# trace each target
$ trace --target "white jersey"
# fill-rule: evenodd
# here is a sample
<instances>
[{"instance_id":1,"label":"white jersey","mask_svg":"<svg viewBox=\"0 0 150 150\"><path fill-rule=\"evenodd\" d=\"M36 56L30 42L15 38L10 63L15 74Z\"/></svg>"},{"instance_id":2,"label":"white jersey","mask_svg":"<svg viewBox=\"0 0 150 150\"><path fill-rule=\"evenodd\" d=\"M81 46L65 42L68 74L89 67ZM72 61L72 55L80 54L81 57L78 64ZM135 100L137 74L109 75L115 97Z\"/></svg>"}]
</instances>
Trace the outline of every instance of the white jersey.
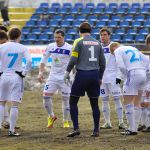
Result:
<instances>
[{"instance_id":1,"label":"white jersey","mask_svg":"<svg viewBox=\"0 0 150 150\"><path fill-rule=\"evenodd\" d=\"M105 83L110 83L115 82L115 81L117 74L118 70L117 69L116 63L115 56L110 53L110 47L109 49L111 42L108 46L104 46L103 48L106 61L106 66L103 77L102 82Z\"/></svg>"},{"instance_id":2,"label":"white jersey","mask_svg":"<svg viewBox=\"0 0 150 150\"><path fill-rule=\"evenodd\" d=\"M0 47L0 59L1 67L0 65L1 69L0 68L1 72L6 73L14 73L16 71L23 71L23 74L26 75L26 74L31 68L31 57L29 53L27 48L23 45L15 42L6 42L8 43L1 44ZM25 58L26 60L26 64L24 68L22 68L22 59Z\"/></svg>"},{"instance_id":3,"label":"white jersey","mask_svg":"<svg viewBox=\"0 0 150 150\"><path fill-rule=\"evenodd\" d=\"M144 69L145 71L145 63L148 63L149 65L149 59L137 49L135 47L129 46L121 46L115 50L114 53L116 60L117 66L123 74L127 75L127 72L134 69Z\"/></svg>"},{"instance_id":4,"label":"white jersey","mask_svg":"<svg viewBox=\"0 0 150 150\"><path fill-rule=\"evenodd\" d=\"M51 69L50 73L49 78L53 78L54 80L54 78L58 80L63 80L65 71L67 67L68 63L70 59L70 55L72 50L72 45L69 44L65 42L65 43L62 47L58 47L56 43L52 43L48 45L41 61L41 63L46 63L48 58L51 56L52 60Z\"/></svg>"}]
</instances>

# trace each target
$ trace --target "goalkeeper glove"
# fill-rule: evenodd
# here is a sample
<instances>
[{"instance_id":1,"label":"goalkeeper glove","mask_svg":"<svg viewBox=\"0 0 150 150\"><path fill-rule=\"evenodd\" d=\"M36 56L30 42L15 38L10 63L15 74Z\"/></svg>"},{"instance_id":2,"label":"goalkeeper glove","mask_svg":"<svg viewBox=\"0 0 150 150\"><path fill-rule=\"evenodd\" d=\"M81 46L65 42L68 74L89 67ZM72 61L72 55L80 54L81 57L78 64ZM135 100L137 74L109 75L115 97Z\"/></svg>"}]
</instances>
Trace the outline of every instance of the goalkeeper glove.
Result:
<instances>
[{"instance_id":1,"label":"goalkeeper glove","mask_svg":"<svg viewBox=\"0 0 150 150\"><path fill-rule=\"evenodd\" d=\"M117 78L116 79L116 84L120 84L121 83L121 79Z\"/></svg>"}]
</instances>

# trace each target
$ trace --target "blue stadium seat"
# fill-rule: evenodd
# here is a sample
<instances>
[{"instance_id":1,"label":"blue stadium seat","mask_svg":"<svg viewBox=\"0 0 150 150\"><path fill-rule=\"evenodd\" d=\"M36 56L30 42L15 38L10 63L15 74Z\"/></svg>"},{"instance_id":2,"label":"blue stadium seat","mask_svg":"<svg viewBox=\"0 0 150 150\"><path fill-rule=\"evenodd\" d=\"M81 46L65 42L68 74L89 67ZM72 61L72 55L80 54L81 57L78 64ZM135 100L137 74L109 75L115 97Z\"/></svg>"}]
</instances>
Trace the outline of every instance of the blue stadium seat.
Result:
<instances>
[{"instance_id":1,"label":"blue stadium seat","mask_svg":"<svg viewBox=\"0 0 150 150\"><path fill-rule=\"evenodd\" d=\"M111 8L106 8L104 12L106 14L115 14L115 10Z\"/></svg>"},{"instance_id":2,"label":"blue stadium seat","mask_svg":"<svg viewBox=\"0 0 150 150\"><path fill-rule=\"evenodd\" d=\"M145 35L137 35L135 38L135 42L138 43L145 43Z\"/></svg>"},{"instance_id":3,"label":"blue stadium seat","mask_svg":"<svg viewBox=\"0 0 150 150\"><path fill-rule=\"evenodd\" d=\"M83 3L82 3L78 2L80 3L75 3L74 8L76 8L80 9L84 7Z\"/></svg>"},{"instance_id":4,"label":"blue stadium seat","mask_svg":"<svg viewBox=\"0 0 150 150\"><path fill-rule=\"evenodd\" d=\"M35 14L41 15L42 14L46 14L46 10L45 9L40 7L41 8L37 8L35 12Z\"/></svg>"},{"instance_id":5,"label":"blue stadium seat","mask_svg":"<svg viewBox=\"0 0 150 150\"><path fill-rule=\"evenodd\" d=\"M25 35L21 35L21 43L25 41L27 41L26 36Z\"/></svg>"},{"instance_id":6,"label":"blue stadium seat","mask_svg":"<svg viewBox=\"0 0 150 150\"><path fill-rule=\"evenodd\" d=\"M140 9L141 7L140 3L132 3L131 8Z\"/></svg>"},{"instance_id":7,"label":"blue stadium seat","mask_svg":"<svg viewBox=\"0 0 150 150\"><path fill-rule=\"evenodd\" d=\"M137 33L137 31L133 29L129 29L128 31L127 29L127 34L130 35L136 35Z\"/></svg>"},{"instance_id":8,"label":"blue stadium seat","mask_svg":"<svg viewBox=\"0 0 150 150\"><path fill-rule=\"evenodd\" d=\"M76 27L75 28L80 26L81 22L82 21L74 21L72 25L72 27Z\"/></svg>"},{"instance_id":9,"label":"blue stadium seat","mask_svg":"<svg viewBox=\"0 0 150 150\"><path fill-rule=\"evenodd\" d=\"M107 26L107 22L104 21L100 21L96 23L96 27L99 28L106 27Z\"/></svg>"},{"instance_id":10,"label":"blue stadium seat","mask_svg":"<svg viewBox=\"0 0 150 150\"><path fill-rule=\"evenodd\" d=\"M144 23L143 27L146 28L150 28L150 21L148 21Z\"/></svg>"},{"instance_id":11,"label":"blue stadium seat","mask_svg":"<svg viewBox=\"0 0 150 150\"><path fill-rule=\"evenodd\" d=\"M38 15L32 15L30 19L30 20L35 21L36 21L40 20L40 16Z\"/></svg>"},{"instance_id":12,"label":"blue stadium seat","mask_svg":"<svg viewBox=\"0 0 150 150\"><path fill-rule=\"evenodd\" d=\"M57 9L55 8L48 8L47 13L47 14L52 15L53 14L57 14Z\"/></svg>"},{"instance_id":13,"label":"blue stadium seat","mask_svg":"<svg viewBox=\"0 0 150 150\"><path fill-rule=\"evenodd\" d=\"M133 16L129 15L123 17L124 21L127 21L132 22L133 20Z\"/></svg>"},{"instance_id":14,"label":"blue stadium seat","mask_svg":"<svg viewBox=\"0 0 150 150\"><path fill-rule=\"evenodd\" d=\"M121 20L121 16L115 15L116 16L112 16L111 20L114 21L120 22Z\"/></svg>"},{"instance_id":15,"label":"blue stadium seat","mask_svg":"<svg viewBox=\"0 0 150 150\"><path fill-rule=\"evenodd\" d=\"M64 15L70 12L68 10L67 8L62 8L58 10L58 14L63 14Z\"/></svg>"},{"instance_id":16,"label":"blue stadium seat","mask_svg":"<svg viewBox=\"0 0 150 150\"><path fill-rule=\"evenodd\" d=\"M124 35L125 33L125 29L116 29L115 32L116 35Z\"/></svg>"},{"instance_id":17,"label":"blue stadium seat","mask_svg":"<svg viewBox=\"0 0 150 150\"><path fill-rule=\"evenodd\" d=\"M59 27L59 22L54 20L52 20L49 22L49 26L52 27Z\"/></svg>"},{"instance_id":18,"label":"blue stadium seat","mask_svg":"<svg viewBox=\"0 0 150 150\"><path fill-rule=\"evenodd\" d=\"M130 7L129 4L130 3L121 3L120 6L120 8L128 9Z\"/></svg>"},{"instance_id":19,"label":"blue stadium seat","mask_svg":"<svg viewBox=\"0 0 150 150\"><path fill-rule=\"evenodd\" d=\"M148 8L142 7L144 8L140 9L140 14L147 15L150 13L150 10Z\"/></svg>"},{"instance_id":20,"label":"blue stadium seat","mask_svg":"<svg viewBox=\"0 0 150 150\"><path fill-rule=\"evenodd\" d=\"M97 16L93 15L89 16L88 16L87 20L90 21L97 21L98 20Z\"/></svg>"},{"instance_id":21,"label":"blue stadium seat","mask_svg":"<svg viewBox=\"0 0 150 150\"><path fill-rule=\"evenodd\" d=\"M38 40L37 36L32 34L28 34L30 35L27 35L27 40L31 42L36 41Z\"/></svg>"},{"instance_id":22,"label":"blue stadium seat","mask_svg":"<svg viewBox=\"0 0 150 150\"><path fill-rule=\"evenodd\" d=\"M60 3L55 2L57 3L52 3L51 8L57 8L55 9L61 8L61 7Z\"/></svg>"},{"instance_id":23,"label":"blue stadium seat","mask_svg":"<svg viewBox=\"0 0 150 150\"><path fill-rule=\"evenodd\" d=\"M97 9L98 8L106 9L107 8L106 3L98 3L97 5Z\"/></svg>"},{"instance_id":24,"label":"blue stadium seat","mask_svg":"<svg viewBox=\"0 0 150 150\"><path fill-rule=\"evenodd\" d=\"M124 8L119 8L116 10L116 14L120 14L121 15L126 13L124 12L126 12Z\"/></svg>"},{"instance_id":25,"label":"blue stadium seat","mask_svg":"<svg viewBox=\"0 0 150 150\"><path fill-rule=\"evenodd\" d=\"M121 36L119 35L112 35L111 37L111 41L121 42Z\"/></svg>"},{"instance_id":26,"label":"blue stadium seat","mask_svg":"<svg viewBox=\"0 0 150 150\"><path fill-rule=\"evenodd\" d=\"M40 41L48 41L49 39L49 35L45 34L41 34L39 37Z\"/></svg>"},{"instance_id":27,"label":"blue stadium seat","mask_svg":"<svg viewBox=\"0 0 150 150\"><path fill-rule=\"evenodd\" d=\"M111 28L117 28L118 24L116 21L111 21L109 22L108 23L108 27Z\"/></svg>"},{"instance_id":28,"label":"blue stadium seat","mask_svg":"<svg viewBox=\"0 0 150 150\"><path fill-rule=\"evenodd\" d=\"M79 15L79 11L80 12L78 8L74 7L76 8L71 9L70 13L73 14L77 15L78 13Z\"/></svg>"},{"instance_id":29,"label":"blue stadium seat","mask_svg":"<svg viewBox=\"0 0 150 150\"><path fill-rule=\"evenodd\" d=\"M146 8L150 9L150 3L144 3L143 7Z\"/></svg>"},{"instance_id":30,"label":"blue stadium seat","mask_svg":"<svg viewBox=\"0 0 150 150\"><path fill-rule=\"evenodd\" d=\"M72 9L73 5L72 7L72 3L67 2L62 4L64 5L61 7L65 8L70 9L68 10Z\"/></svg>"},{"instance_id":31,"label":"blue stadium seat","mask_svg":"<svg viewBox=\"0 0 150 150\"><path fill-rule=\"evenodd\" d=\"M142 26L141 22L139 21L134 21L136 22L132 22L132 27L134 28L138 28Z\"/></svg>"},{"instance_id":32,"label":"blue stadium seat","mask_svg":"<svg viewBox=\"0 0 150 150\"><path fill-rule=\"evenodd\" d=\"M87 14L85 15L91 14L91 9L89 8L85 8L81 10L81 14Z\"/></svg>"},{"instance_id":33,"label":"blue stadium seat","mask_svg":"<svg viewBox=\"0 0 150 150\"><path fill-rule=\"evenodd\" d=\"M109 3L109 8L111 8L115 10L118 8L118 4L116 3Z\"/></svg>"},{"instance_id":34,"label":"blue stadium seat","mask_svg":"<svg viewBox=\"0 0 150 150\"><path fill-rule=\"evenodd\" d=\"M68 15L64 17L64 20L68 21L72 21L76 18L72 15Z\"/></svg>"},{"instance_id":35,"label":"blue stadium seat","mask_svg":"<svg viewBox=\"0 0 150 150\"><path fill-rule=\"evenodd\" d=\"M40 7L44 8L48 8L49 7L49 3L45 2L42 2L40 5Z\"/></svg>"},{"instance_id":36,"label":"blue stadium seat","mask_svg":"<svg viewBox=\"0 0 150 150\"><path fill-rule=\"evenodd\" d=\"M60 25L62 28L71 27L71 22L69 21L62 21Z\"/></svg>"},{"instance_id":37,"label":"blue stadium seat","mask_svg":"<svg viewBox=\"0 0 150 150\"><path fill-rule=\"evenodd\" d=\"M77 15L76 20L79 21L85 21L86 20L86 16L82 15Z\"/></svg>"},{"instance_id":38,"label":"blue stadium seat","mask_svg":"<svg viewBox=\"0 0 150 150\"><path fill-rule=\"evenodd\" d=\"M99 35L99 28L94 28L96 29L92 29L92 34L97 35Z\"/></svg>"},{"instance_id":39,"label":"blue stadium seat","mask_svg":"<svg viewBox=\"0 0 150 150\"><path fill-rule=\"evenodd\" d=\"M53 35L53 31L54 32L52 29L48 28L44 28L43 34L52 35Z\"/></svg>"},{"instance_id":40,"label":"blue stadium seat","mask_svg":"<svg viewBox=\"0 0 150 150\"><path fill-rule=\"evenodd\" d=\"M99 20L102 21L109 21L109 16L105 15L101 15L103 16L100 16Z\"/></svg>"},{"instance_id":41,"label":"blue stadium seat","mask_svg":"<svg viewBox=\"0 0 150 150\"><path fill-rule=\"evenodd\" d=\"M104 14L104 10L101 8L95 8L94 10L93 8L93 12L92 10L93 14L99 14L97 15L102 14Z\"/></svg>"},{"instance_id":42,"label":"blue stadium seat","mask_svg":"<svg viewBox=\"0 0 150 150\"><path fill-rule=\"evenodd\" d=\"M139 14L139 13L138 9L134 8L129 8L128 10L128 14L131 15Z\"/></svg>"},{"instance_id":43,"label":"blue stadium seat","mask_svg":"<svg viewBox=\"0 0 150 150\"><path fill-rule=\"evenodd\" d=\"M124 22L120 22L120 27L123 28L128 28L129 26L129 22L127 21L122 21Z\"/></svg>"},{"instance_id":44,"label":"blue stadium seat","mask_svg":"<svg viewBox=\"0 0 150 150\"><path fill-rule=\"evenodd\" d=\"M68 29L67 34L74 35L78 34L78 32L76 28L71 28L73 29Z\"/></svg>"},{"instance_id":45,"label":"blue stadium seat","mask_svg":"<svg viewBox=\"0 0 150 150\"><path fill-rule=\"evenodd\" d=\"M52 18L52 20L60 21L63 20L63 16L61 15L53 15Z\"/></svg>"},{"instance_id":46,"label":"blue stadium seat","mask_svg":"<svg viewBox=\"0 0 150 150\"><path fill-rule=\"evenodd\" d=\"M85 5L86 8L94 9L95 7L94 3L86 3L86 7Z\"/></svg>"},{"instance_id":47,"label":"blue stadium seat","mask_svg":"<svg viewBox=\"0 0 150 150\"><path fill-rule=\"evenodd\" d=\"M65 41L70 42L74 41L73 40L73 35L66 35L65 37Z\"/></svg>"},{"instance_id":48,"label":"blue stadium seat","mask_svg":"<svg viewBox=\"0 0 150 150\"><path fill-rule=\"evenodd\" d=\"M134 40L132 35L124 35L122 41L122 42L127 43L132 43L133 41Z\"/></svg>"},{"instance_id":49,"label":"blue stadium seat","mask_svg":"<svg viewBox=\"0 0 150 150\"><path fill-rule=\"evenodd\" d=\"M33 28L32 30L32 34L39 35L41 34L41 29L39 28Z\"/></svg>"},{"instance_id":50,"label":"blue stadium seat","mask_svg":"<svg viewBox=\"0 0 150 150\"><path fill-rule=\"evenodd\" d=\"M23 33L21 34L27 35L31 32L31 28L23 28L21 32Z\"/></svg>"},{"instance_id":51,"label":"blue stadium seat","mask_svg":"<svg viewBox=\"0 0 150 150\"><path fill-rule=\"evenodd\" d=\"M147 29L140 29L139 31L139 35L148 35L149 34L149 30Z\"/></svg>"},{"instance_id":52,"label":"blue stadium seat","mask_svg":"<svg viewBox=\"0 0 150 150\"><path fill-rule=\"evenodd\" d=\"M142 15L137 15L139 16L135 16L135 21L139 21L143 22L145 19L146 18Z\"/></svg>"},{"instance_id":53,"label":"blue stadium seat","mask_svg":"<svg viewBox=\"0 0 150 150\"><path fill-rule=\"evenodd\" d=\"M44 19L43 21L38 21L37 24L38 27L47 27L47 23Z\"/></svg>"},{"instance_id":54,"label":"blue stadium seat","mask_svg":"<svg viewBox=\"0 0 150 150\"><path fill-rule=\"evenodd\" d=\"M35 27L36 26L36 22L32 20L28 20L30 21L27 21L25 27Z\"/></svg>"}]
</instances>

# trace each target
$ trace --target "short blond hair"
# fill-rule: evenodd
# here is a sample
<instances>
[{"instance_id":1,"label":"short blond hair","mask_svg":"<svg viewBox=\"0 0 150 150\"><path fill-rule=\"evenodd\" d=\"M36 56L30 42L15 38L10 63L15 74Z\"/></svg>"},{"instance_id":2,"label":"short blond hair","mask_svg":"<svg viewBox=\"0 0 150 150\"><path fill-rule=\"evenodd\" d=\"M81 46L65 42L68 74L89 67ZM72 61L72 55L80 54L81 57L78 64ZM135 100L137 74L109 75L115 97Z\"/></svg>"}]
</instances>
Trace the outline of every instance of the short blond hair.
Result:
<instances>
[{"instance_id":1,"label":"short blond hair","mask_svg":"<svg viewBox=\"0 0 150 150\"><path fill-rule=\"evenodd\" d=\"M119 47L120 45L120 43L118 42L112 42L110 45L110 52L113 53L115 49Z\"/></svg>"}]
</instances>

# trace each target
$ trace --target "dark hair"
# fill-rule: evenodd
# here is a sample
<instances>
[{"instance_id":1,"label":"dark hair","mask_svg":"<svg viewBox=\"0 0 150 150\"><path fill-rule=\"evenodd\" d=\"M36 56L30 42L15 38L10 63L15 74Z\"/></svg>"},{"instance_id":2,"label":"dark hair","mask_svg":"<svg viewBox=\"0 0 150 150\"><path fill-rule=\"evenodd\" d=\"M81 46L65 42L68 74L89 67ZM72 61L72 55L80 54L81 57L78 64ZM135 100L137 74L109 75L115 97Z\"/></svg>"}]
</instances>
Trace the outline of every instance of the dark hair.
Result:
<instances>
[{"instance_id":1,"label":"dark hair","mask_svg":"<svg viewBox=\"0 0 150 150\"><path fill-rule=\"evenodd\" d=\"M109 35L111 35L111 31L107 28L104 28L100 29L100 35L101 33L106 31L108 34Z\"/></svg>"},{"instance_id":2,"label":"dark hair","mask_svg":"<svg viewBox=\"0 0 150 150\"><path fill-rule=\"evenodd\" d=\"M9 30L5 27L6 26L0 25L0 26L0 30L2 30L6 32Z\"/></svg>"},{"instance_id":3,"label":"dark hair","mask_svg":"<svg viewBox=\"0 0 150 150\"><path fill-rule=\"evenodd\" d=\"M54 33L59 34L60 33L64 38L65 34L64 31L60 29L57 29L57 31L56 29Z\"/></svg>"},{"instance_id":4,"label":"dark hair","mask_svg":"<svg viewBox=\"0 0 150 150\"><path fill-rule=\"evenodd\" d=\"M80 33L91 33L91 27L89 23L87 22L83 22L82 24L81 22L79 29Z\"/></svg>"},{"instance_id":5,"label":"dark hair","mask_svg":"<svg viewBox=\"0 0 150 150\"><path fill-rule=\"evenodd\" d=\"M6 32L2 30L0 30L0 40L1 40L7 39L8 41L8 37Z\"/></svg>"},{"instance_id":6,"label":"dark hair","mask_svg":"<svg viewBox=\"0 0 150 150\"><path fill-rule=\"evenodd\" d=\"M150 44L150 33L146 38L146 43L147 45Z\"/></svg>"},{"instance_id":7,"label":"dark hair","mask_svg":"<svg viewBox=\"0 0 150 150\"><path fill-rule=\"evenodd\" d=\"M8 33L8 36L10 40L16 40L20 35L21 37L21 32L19 28L15 27L14 27L10 29Z\"/></svg>"}]
</instances>

